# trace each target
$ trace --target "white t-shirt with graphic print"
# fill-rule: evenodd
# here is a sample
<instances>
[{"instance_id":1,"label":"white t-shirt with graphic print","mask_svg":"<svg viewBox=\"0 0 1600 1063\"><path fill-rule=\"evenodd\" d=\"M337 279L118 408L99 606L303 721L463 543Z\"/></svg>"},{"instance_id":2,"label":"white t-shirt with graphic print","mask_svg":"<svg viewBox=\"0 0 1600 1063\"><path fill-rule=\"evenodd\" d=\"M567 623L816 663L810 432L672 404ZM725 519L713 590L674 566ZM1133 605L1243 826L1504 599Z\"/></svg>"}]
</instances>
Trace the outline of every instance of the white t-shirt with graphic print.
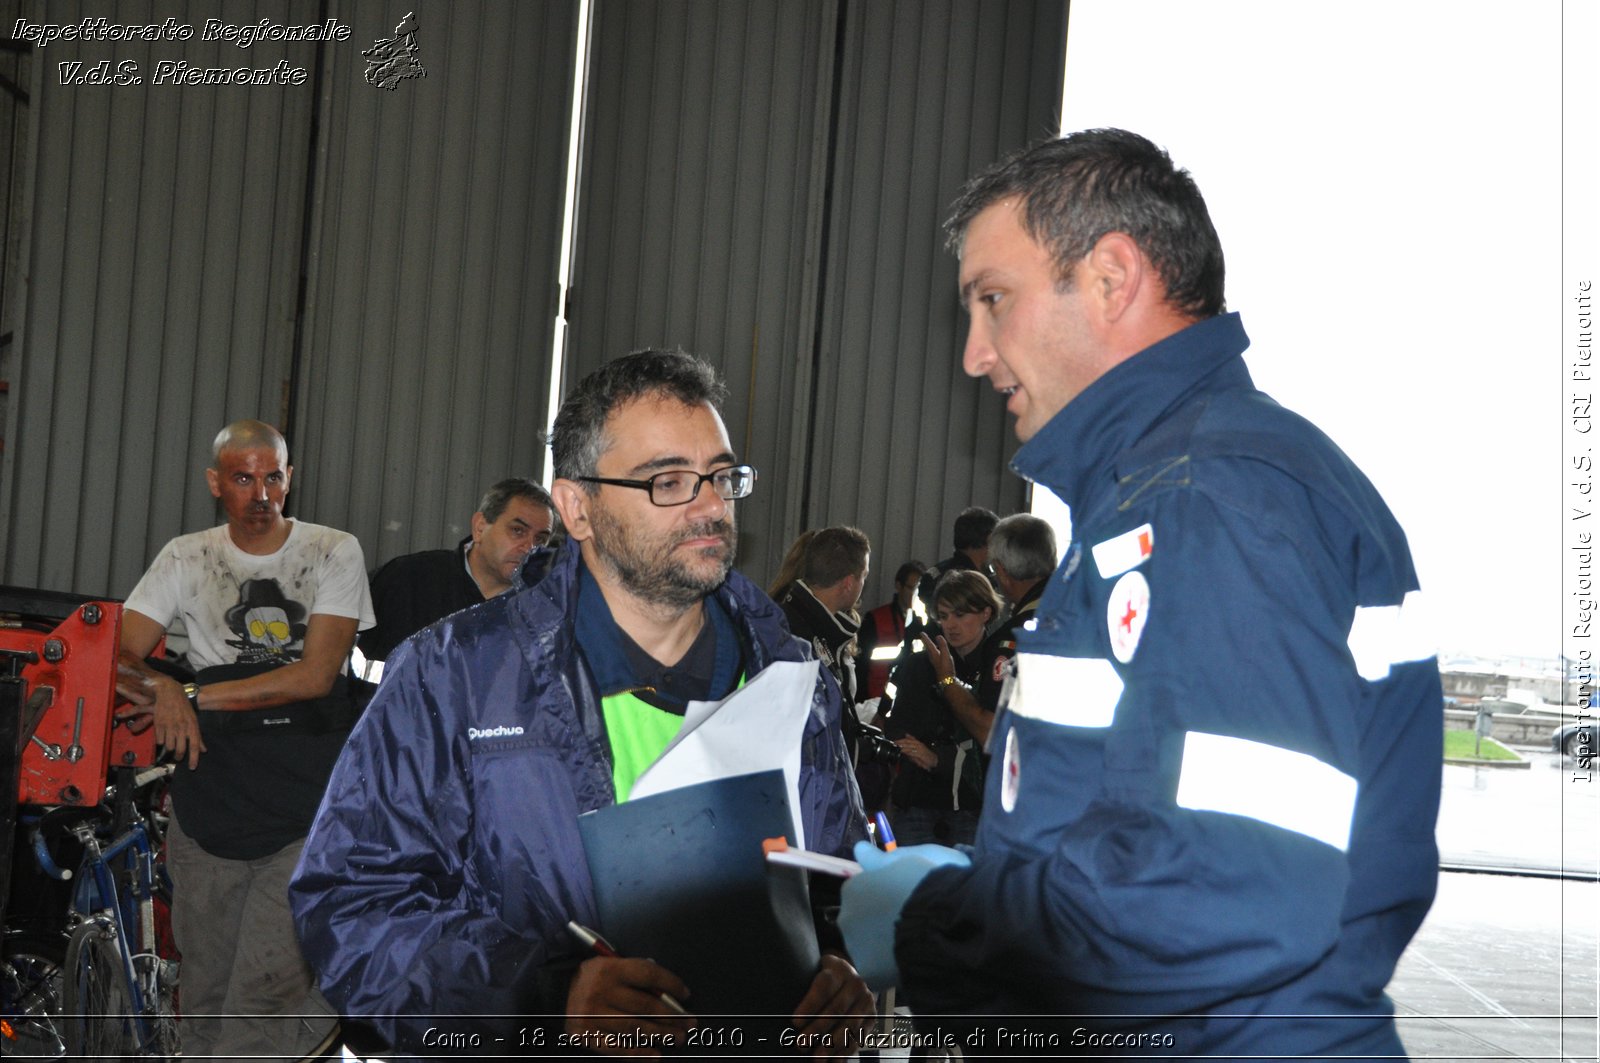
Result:
<instances>
[{"instance_id":1,"label":"white t-shirt with graphic print","mask_svg":"<svg viewBox=\"0 0 1600 1063\"><path fill-rule=\"evenodd\" d=\"M361 547L353 534L291 519L289 536L279 550L267 555L249 554L233 544L226 524L175 538L165 544L124 605L169 629L181 620L189 641L189 664L195 671L220 664L299 661L309 617L316 613L358 619L358 630L372 627L375 621Z\"/></svg>"}]
</instances>

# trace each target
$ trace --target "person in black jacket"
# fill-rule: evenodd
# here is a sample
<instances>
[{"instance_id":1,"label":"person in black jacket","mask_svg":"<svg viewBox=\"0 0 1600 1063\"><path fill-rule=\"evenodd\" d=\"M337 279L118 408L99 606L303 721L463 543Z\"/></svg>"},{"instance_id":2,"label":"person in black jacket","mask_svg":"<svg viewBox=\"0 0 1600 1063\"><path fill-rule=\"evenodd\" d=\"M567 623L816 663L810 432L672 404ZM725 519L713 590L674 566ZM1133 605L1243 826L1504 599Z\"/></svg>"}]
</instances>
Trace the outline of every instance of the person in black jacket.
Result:
<instances>
[{"instance_id":1,"label":"person in black jacket","mask_svg":"<svg viewBox=\"0 0 1600 1063\"><path fill-rule=\"evenodd\" d=\"M904 756L893 789L895 834L900 843L910 845L931 841L946 845L973 842L982 798L983 770L980 744L956 709L956 703L971 704L992 718L995 705L977 706L972 697L984 668L985 631L1002 607L987 579L976 571L948 572L939 582L934 595L935 614L943 636L922 635L924 652L912 655L895 673L896 699L888 714L887 730Z\"/></svg>"},{"instance_id":2,"label":"person in black jacket","mask_svg":"<svg viewBox=\"0 0 1600 1063\"><path fill-rule=\"evenodd\" d=\"M553 502L542 486L527 478L505 478L488 488L471 520L471 533L451 549L428 550L392 558L372 576L371 591L378 622L372 630L362 634L358 646L368 660L385 660L396 646L411 635L450 614L509 590L515 573L532 550L549 543L556 524Z\"/></svg>"},{"instance_id":3,"label":"person in black jacket","mask_svg":"<svg viewBox=\"0 0 1600 1063\"><path fill-rule=\"evenodd\" d=\"M840 526L821 529L809 537L803 550L798 577L788 584L778 599L793 633L811 643L813 651L833 675L839 685L847 710L855 701L854 642L860 623L856 611L870 567L870 541L857 527Z\"/></svg>"}]
</instances>

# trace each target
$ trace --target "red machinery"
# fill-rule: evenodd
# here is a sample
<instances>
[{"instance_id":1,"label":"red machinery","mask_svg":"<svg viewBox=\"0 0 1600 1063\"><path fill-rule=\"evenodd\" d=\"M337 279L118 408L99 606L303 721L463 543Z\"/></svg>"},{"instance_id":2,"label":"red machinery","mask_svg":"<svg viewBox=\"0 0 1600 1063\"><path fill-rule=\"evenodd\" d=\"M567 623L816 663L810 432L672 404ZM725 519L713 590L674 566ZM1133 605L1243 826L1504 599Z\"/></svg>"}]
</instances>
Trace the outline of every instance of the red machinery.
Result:
<instances>
[{"instance_id":1,"label":"red machinery","mask_svg":"<svg viewBox=\"0 0 1600 1063\"><path fill-rule=\"evenodd\" d=\"M93 806L102 800L110 765L146 766L154 763L155 747L153 728L136 735L114 719L116 667L123 609L120 603L88 600L48 631L22 626L0 628L0 651L14 666L24 688L19 737L22 742L17 802L25 804Z\"/></svg>"},{"instance_id":2,"label":"red machinery","mask_svg":"<svg viewBox=\"0 0 1600 1063\"><path fill-rule=\"evenodd\" d=\"M0 757L0 783L16 795L15 802L0 799L0 896L0 911L4 910L9 888L10 859L17 805L92 806L102 803L111 767L153 765L156 751L153 727L134 735L126 723L114 720L116 670L123 608L120 603L53 592L0 587Z\"/></svg>"}]
</instances>

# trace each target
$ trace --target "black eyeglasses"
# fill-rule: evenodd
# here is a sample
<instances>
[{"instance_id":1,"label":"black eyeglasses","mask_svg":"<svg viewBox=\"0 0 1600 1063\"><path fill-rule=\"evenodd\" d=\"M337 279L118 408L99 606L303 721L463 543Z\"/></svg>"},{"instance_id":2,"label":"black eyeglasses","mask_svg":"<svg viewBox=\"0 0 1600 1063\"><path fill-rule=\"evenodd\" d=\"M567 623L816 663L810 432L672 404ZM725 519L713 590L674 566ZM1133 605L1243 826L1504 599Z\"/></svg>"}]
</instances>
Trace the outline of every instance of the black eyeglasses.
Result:
<instances>
[{"instance_id":1,"label":"black eyeglasses","mask_svg":"<svg viewBox=\"0 0 1600 1063\"><path fill-rule=\"evenodd\" d=\"M728 502L750 496L757 476L756 469L747 465L738 465L715 470L705 474L697 474L690 470L670 470L656 474L645 480L635 480L585 476L575 477L578 481L626 487L648 491L651 503L661 508L688 504L696 498L702 484L709 481L717 495Z\"/></svg>"}]
</instances>

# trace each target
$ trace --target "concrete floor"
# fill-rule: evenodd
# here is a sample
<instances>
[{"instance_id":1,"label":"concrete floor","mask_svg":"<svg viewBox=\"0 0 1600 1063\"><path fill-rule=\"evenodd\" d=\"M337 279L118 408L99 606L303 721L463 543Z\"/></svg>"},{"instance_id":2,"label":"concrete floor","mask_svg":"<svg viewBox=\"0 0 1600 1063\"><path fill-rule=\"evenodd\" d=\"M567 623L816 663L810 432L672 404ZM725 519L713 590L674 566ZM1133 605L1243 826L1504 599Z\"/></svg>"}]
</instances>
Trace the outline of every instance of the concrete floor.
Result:
<instances>
[{"instance_id":1,"label":"concrete floor","mask_svg":"<svg viewBox=\"0 0 1600 1063\"><path fill-rule=\"evenodd\" d=\"M1597 958L1600 954L1600 886L1593 882L1483 874L1444 873L1434 908L1404 956L1390 987L1404 1044L1414 1059L1459 1060L1595 1060L1600 1057L1600 1033L1596 1023Z\"/></svg>"},{"instance_id":2,"label":"concrete floor","mask_svg":"<svg viewBox=\"0 0 1600 1063\"><path fill-rule=\"evenodd\" d=\"M1438 836L1444 865L1529 869L1547 875L1442 873L1437 901L1401 962L1389 991L1396 1004L1402 1037L1413 1058L1449 1060L1600 1060L1600 1032L1596 1018L1600 985L1600 885L1596 880L1600 842L1600 778L1575 771L1573 763L1541 750L1521 750L1531 763L1527 769L1445 768Z\"/></svg>"}]
</instances>

